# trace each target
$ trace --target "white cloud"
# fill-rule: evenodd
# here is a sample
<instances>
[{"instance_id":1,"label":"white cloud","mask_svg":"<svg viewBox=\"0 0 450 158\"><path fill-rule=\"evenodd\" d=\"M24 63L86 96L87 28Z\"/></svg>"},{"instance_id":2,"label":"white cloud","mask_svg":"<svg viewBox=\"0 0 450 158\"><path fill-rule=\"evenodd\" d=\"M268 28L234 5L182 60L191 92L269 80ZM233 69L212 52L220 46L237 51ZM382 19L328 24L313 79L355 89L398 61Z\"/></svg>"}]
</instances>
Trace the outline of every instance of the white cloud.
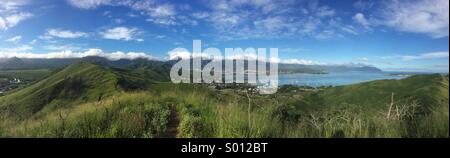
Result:
<instances>
[{"instance_id":1,"label":"white cloud","mask_svg":"<svg viewBox=\"0 0 450 158\"><path fill-rule=\"evenodd\" d=\"M177 24L174 19L170 18L150 18L146 19L147 22L151 22L156 24L167 25L175 25Z\"/></svg>"},{"instance_id":2,"label":"white cloud","mask_svg":"<svg viewBox=\"0 0 450 158\"><path fill-rule=\"evenodd\" d=\"M6 31L10 28L14 27L22 21L31 17L32 15L31 13L25 12L22 11L23 6L27 5L27 1L25 0L3 0L0 4L0 30Z\"/></svg>"},{"instance_id":3,"label":"white cloud","mask_svg":"<svg viewBox=\"0 0 450 158\"><path fill-rule=\"evenodd\" d=\"M336 38L341 38L342 36L341 34L337 33L338 32L334 29L326 29L319 32L317 32L312 36L316 39L320 40L324 40Z\"/></svg>"},{"instance_id":4,"label":"white cloud","mask_svg":"<svg viewBox=\"0 0 450 158\"><path fill-rule=\"evenodd\" d=\"M0 10L3 11L11 11L16 10L22 6L26 4L26 1L22 0L2 0L2 3L0 3Z\"/></svg>"},{"instance_id":5,"label":"white cloud","mask_svg":"<svg viewBox=\"0 0 450 158\"><path fill-rule=\"evenodd\" d=\"M322 7L318 7L316 11L317 16L322 17L334 16L336 13L334 12L336 11L332 9L327 6L320 6Z\"/></svg>"},{"instance_id":6,"label":"white cloud","mask_svg":"<svg viewBox=\"0 0 450 158\"><path fill-rule=\"evenodd\" d=\"M53 37L48 35L42 35L37 37L40 39L43 40L49 40L53 39Z\"/></svg>"},{"instance_id":7,"label":"white cloud","mask_svg":"<svg viewBox=\"0 0 450 158\"><path fill-rule=\"evenodd\" d=\"M434 38L448 37L449 33L449 0L421 0L411 1L405 2L397 0L390 0L386 5L386 9L382 11L383 15L382 22L385 25L396 29L400 31L426 34Z\"/></svg>"},{"instance_id":8,"label":"white cloud","mask_svg":"<svg viewBox=\"0 0 450 158\"><path fill-rule=\"evenodd\" d=\"M23 45L18 47L12 48L4 48L0 49L0 54L3 53L7 54L6 53L22 52L28 51L33 49L33 47L27 45ZM1 58L1 54L0 56Z\"/></svg>"},{"instance_id":9,"label":"white cloud","mask_svg":"<svg viewBox=\"0 0 450 158\"><path fill-rule=\"evenodd\" d=\"M245 1L241 0L218 0L216 1L211 1L207 3L207 7L213 11L209 12L199 12L193 13L192 17L203 20L202 21L211 23L218 33L219 38L226 39L248 39L250 38L275 37L274 34L280 35L281 30L286 29L290 25L284 17L277 14L275 10L282 11L289 7L283 7L291 3L286 1L283 3L278 1L256 0Z\"/></svg>"},{"instance_id":10,"label":"white cloud","mask_svg":"<svg viewBox=\"0 0 450 158\"><path fill-rule=\"evenodd\" d=\"M51 44L49 45L42 46L43 49L53 51L58 51L69 50L73 51L77 50L81 50L83 49L79 46L74 45L70 44L60 45Z\"/></svg>"},{"instance_id":11,"label":"white cloud","mask_svg":"<svg viewBox=\"0 0 450 158\"><path fill-rule=\"evenodd\" d=\"M284 17L278 16L274 17L268 17L268 18L257 21L254 22L254 23L257 27L260 26L264 27L264 29L270 32L278 31L284 29L282 28L288 26L286 25L281 25L287 21L283 18Z\"/></svg>"},{"instance_id":12,"label":"white cloud","mask_svg":"<svg viewBox=\"0 0 450 158\"><path fill-rule=\"evenodd\" d=\"M165 35L157 35L153 38L158 39L162 39L168 37Z\"/></svg>"},{"instance_id":13,"label":"white cloud","mask_svg":"<svg viewBox=\"0 0 450 158\"><path fill-rule=\"evenodd\" d=\"M345 25L341 27L341 30L347 33L354 35L359 35L359 32L355 29L356 28L351 25Z\"/></svg>"},{"instance_id":14,"label":"white cloud","mask_svg":"<svg viewBox=\"0 0 450 158\"><path fill-rule=\"evenodd\" d=\"M137 37L140 33L137 28L118 27L114 27L116 28L112 28L100 33L104 39L119 40L129 41L134 40L141 42L144 40L136 37L136 35Z\"/></svg>"},{"instance_id":15,"label":"white cloud","mask_svg":"<svg viewBox=\"0 0 450 158\"><path fill-rule=\"evenodd\" d=\"M309 65L320 65L320 63L318 62L313 61L309 60L297 59L289 59L285 60L281 60L281 63L288 64L294 64Z\"/></svg>"},{"instance_id":16,"label":"white cloud","mask_svg":"<svg viewBox=\"0 0 450 158\"><path fill-rule=\"evenodd\" d=\"M139 11L144 14L153 17L168 17L176 15L176 13L175 6L169 3L163 3L155 1L131 1L120 3L115 3L115 5L119 5L128 7L136 11Z\"/></svg>"},{"instance_id":17,"label":"white cloud","mask_svg":"<svg viewBox=\"0 0 450 158\"><path fill-rule=\"evenodd\" d=\"M45 35L39 37L42 39L52 39L54 37L61 38L65 38L72 39L77 38L88 37L88 34L83 32L72 31L68 30L54 29L49 29Z\"/></svg>"},{"instance_id":18,"label":"white cloud","mask_svg":"<svg viewBox=\"0 0 450 158\"><path fill-rule=\"evenodd\" d=\"M157 23L155 24L169 25L173 25L177 22L176 18L177 13L175 5L166 2L162 2L151 0L142 0L138 1L128 0L124 1L116 0L67 0L69 4L75 7L83 9L94 9L100 6L120 6L127 7L133 10L138 12L142 15L147 16L147 21ZM135 14L128 14L134 16L135 18Z\"/></svg>"},{"instance_id":19,"label":"white cloud","mask_svg":"<svg viewBox=\"0 0 450 158\"><path fill-rule=\"evenodd\" d=\"M163 5L159 5L152 8L153 7L149 7L148 11L150 11L150 15L156 17L161 17L174 16L176 13L174 9L174 6L167 4L161 4Z\"/></svg>"},{"instance_id":20,"label":"white cloud","mask_svg":"<svg viewBox=\"0 0 450 158\"><path fill-rule=\"evenodd\" d=\"M20 23L22 21L31 17L33 15L29 13L18 13L2 15L0 11L0 29L4 30L8 30L8 29L13 27Z\"/></svg>"},{"instance_id":21,"label":"white cloud","mask_svg":"<svg viewBox=\"0 0 450 158\"><path fill-rule=\"evenodd\" d=\"M181 19L178 19L177 12L176 8L178 7L173 4L172 4L165 2L166 3L155 1L130 1L130 2L118 4L120 5L128 7L135 11L139 12L143 15L147 17L146 21L162 25L176 25L180 23L178 22L182 22Z\"/></svg>"},{"instance_id":22,"label":"white cloud","mask_svg":"<svg viewBox=\"0 0 450 158\"><path fill-rule=\"evenodd\" d=\"M257 60L258 58L256 54L254 53L240 53L242 54L237 54L229 56L226 56L225 59L228 60Z\"/></svg>"},{"instance_id":23,"label":"white cloud","mask_svg":"<svg viewBox=\"0 0 450 158\"><path fill-rule=\"evenodd\" d=\"M128 59L133 59L142 58L152 60L159 60L158 58L151 56L141 52L128 52L128 53L117 51L119 52L114 52L103 56L111 60Z\"/></svg>"},{"instance_id":24,"label":"white cloud","mask_svg":"<svg viewBox=\"0 0 450 158\"><path fill-rule=\"evenodd\" d=\"M186 59L188 59L192 57L195 58L200 58L200 57L205 60L212 59L213 57L206 53L192 53L185 49L181 48L177 48L168 52L169 58L171 60L175 60L179 58ZM245 60L243 59L250 60L256 60L257 58L256 54L252 53L241 53L239 54L235 54L230 56L222 57L224 56L217 57L221 59L225 58L227 60Z\"/></svg>"},{"instance_id":25,"label":"white cloud","mask_svg":"<svg viewBox=\"0 0 450 158\"><path fill-rule=\"evenodd\" d=\"M443 59L447 58L448 60L449 56L449 52L429 52L431 53L426 53L418 55L411 56L407 55L409 56L401 56L402 60L408 61L413 60L431 59Z\"/></svg>"},{"instance_id":26,"label":"white cloud","mask_svg":"<svg viewBox=\"0 0 450 158\"><path fill-rule=\"evenodd\" d=\"M168 52L169 58L169 60L175 60L180 58L184 59L188 59L192 57L197 58L201 57L203 59L212 59L212 57L207 54L203 53L200 54L192 53L185 49L179 48L174 49ZM284 60L279 58L270 58L268 61L276 63L285 64L292 64L313 65L319 65L322 63L318 62L309 60L297 59L288 59ZM258 58L257 54L253 53L243 52L245 53L235 54L230 56L220 57L219 58L219 59L232 60L258 60ZM259 59L262 61L267 61L267 59Z\"/></svg>"},{"instance_id":27,"label":"white cloud","mask_svg":"<svg viewBox=\"0 0 450 158\"><path fill-rule=\"evenodd\" d=\"M345 34L349 34L349 29L343 30L343 20L337 16L337 11L330 7L325 5L320 5L317 0L311 1L296 1L290 0L286 1L270 0L220 0L210 2L208 6L212 11L207 14L200 12L194 12L191 16L202 21L212 23L217 32L219 39L226 40L253 39L267 39L291 37L298 38L307 37L322 40L332 38L340 38Z\"/></svg>"},{"instance_id":28,"label":"white cloud","mask_svg":"<svg viewBox=\"0 0 450 158\"><path fill-rule=\"evenodd\" d=\"M31 41L30 44L33 45L37 43L37 40L35 39Z\"/></svg>"},{"instance_id":29,"label":"white cloud","mask_svg":"<svg viewBox=\"0 0 450 158\"><path fill-rule=\"evenodd\" d=\"M16 36L5 40L7 42L18 43L22 38L22 36L18 35L20 36Z\"/></svg>"},{"instance_id":30,"label":"white cloud","mask_svg":"<svg viewBox=\"0 0 450 158\"><path fill-rule=\"evenodd\" d=\"M367 10L372 8L375 4L373 1L365 0L359 0L353 4L354 8L360 10Z\"/></svg>"},{"instance_id":31,"label":"white cloud","mask_svg":"<svg viewBox=\"0 0 450 158\"><path fill-rule=\"evenodd\" d=\"M197 19L204 19L208 17L209 17L209 13L205 12L196 12L192 14L193 17Z\"/></svg>"},{"instance_id":32,"label":"white cloud","mask_svg":"<svg viewBox=\"0 0 450 158\"><path fill-rule=\"evenodd\" d=\"M355 14L352 18L355 22L361 25L366 28L370 28L371 23L368 21L363 13L359 13Z\"/></svg>"},{"instance_id":33,"label":"white cloud","mask_svg":"<svg viewBox=\"0 0 450 158\"><path fill-rule=\"evenodd\" d=\"M103 5L107 5L111 3L111 0L68 0L68 3L73 6L78 8L85 9L94 9L98 7L99 6Z\"/></svg>"},{"instance_id":34,"label":"white cloud","mask_svg":"<svg viewBox=\"0 0 450 158\"><path fill-rule=\"evenodd\" d=\"M325 5L319 5L318 0L308 1L282 0L225 0L205 1L203 10L195 11L186 3L174 3L165 1L151 0L138 0L140 1L128 0L123 1L117 0L66 0L74 7L85 9L93 9L103 5L110 6L118 6L131 8L133 17L138 14L148 22L160 25L174 26L179 25L185 25L198 26L200 22L212 25L216 32L213 36L218 39L225 40L268 38L299 37L310 37L318 39L338 38L344 36L341 34L357 34L354 30L344 29L343 20L339 18L337 10Z\"/></svg>"},{"instance_id":35,"label":"white cloud","mask_svg":"<svg viewBox=\"0 0 450 158\"><path fill-rule=\"evenodd\" d=\"M121 24L125 22L125 20L118 18L114 19L113 18L113 22L117 24Z\"/></svg>"},{"instance_id":36,"label":"white cloud","mask_svg":"<svg viewBox=\"0 0 450 158\"><path fill-rule=\"evenodd\" d=\"M282 48L278 50L280 51L278 52L285 53L299 53L304 52L309 50L302 48Z\"/></svg>"},{"instance_id":37,"label":"white cloud","mask_svg":"<svg viewBox=\"0 0 450 158\"><path fill-rule=\"evenodd\" d=\"M191 57L191 52L185 51L187 50L179 50L175 49L171 51L170 50L167 54L169 55L169 60L175 60L179 58L186 59L192 58Z\"/></svg>"},{"instance_id":38,"label":"white cloud","mask_svg":"<svg viewBox=\"0 0 450 158\"><path fill-rule=\"evenodd\" d=\"M168 52L169 58L169 60L175 60L179 58L186 59L188 59L192 57L195 58L200 58L200 57L204 59L209 59L209 56L207 54L203 53L192 53L185 49L181 48L176 48Z\"/></svg>"},{"instance_id":39,"label":"white cloud","mask_svg":"<svg viewBox=\"0 0 450 158\"><path fill-rule=\"evenodd\" d=\"M174 60L179 59L177 58L187 59L191 57L191 53L187 51L182 50L178 50L174 49L174 50L168 52L169 58L169 60Z\"/></svg>"},{"instance_id":40,"label":"white cloud","mask_svg":"<svg viewBox=\"0 0 450 158\"><path fill-rule=\"evenodd\" d=\"M60 58L80 58L90 56L98 56L106 58L110 60L129 59L133 59L142 58L152 60L160 60L157 58L142 52L120 52L122 51L111 52L107 53L100 49L90 49L88 50L83 52L63 51L58 52L42 53L43 54L37 53L29 53L16 51L8 52L2 52L0 49L0 58L9 58L13 57L24 58L39 58L43 59Z\"/></svg>"},{"instance_id":41,"label":"white cloud","mask_svg":"<svg viewBox=\"0 0 450 158\"><path fill-rule=\"evenodd\" d=\"M370 60L366 57L360 57L356 59L359 61L362 62L367 62Z\"/></svg>"}]
</instances>

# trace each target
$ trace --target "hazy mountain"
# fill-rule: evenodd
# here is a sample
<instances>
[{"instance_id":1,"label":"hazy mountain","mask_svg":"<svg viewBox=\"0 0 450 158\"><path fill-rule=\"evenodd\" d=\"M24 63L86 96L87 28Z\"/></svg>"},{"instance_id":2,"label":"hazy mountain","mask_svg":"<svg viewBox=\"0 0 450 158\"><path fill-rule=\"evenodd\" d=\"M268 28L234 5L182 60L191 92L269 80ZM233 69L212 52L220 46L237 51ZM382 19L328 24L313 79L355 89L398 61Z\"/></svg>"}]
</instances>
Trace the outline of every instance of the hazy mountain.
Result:
<instances>
[{"instance_id":1,"label":"hazy mountain","mask_svg":"<svg viewBox=\"0 0 450 158\"><path fill-rule=\"evenodd\" d=\"M14 57L12 58L0 58L0 69L12 68L14 67L19 68L24 65L25 62L19 58Z\"/></svg>"},{"instance_id":2,"label":"hazy mountain","mask_svg":"<svg viewBox=\"0 0 450 158\"><path fill-rule=\"evenodd\" d=\"M56 69L68 65L77 61L85 61L93 63L100 65L108 66L118 68L136 68L142 66L163 66L167 69L177 62L176 60L163 61L159 61L144 59L140 58L131 60L129 59L124 59L116 60L112 61L102 57L94 56L90 56L86 57L80 58L56 59L24 59L16 58L0 59L0 69L36 69L41 68ZM338 72L358 71L365 72L379 72L383 71L375 67L360 64L346 65L313 65L291 64L279 64L279 73L311 73L316 74ZM205 60L201 63L205 65L211 61L209 60ZM244 61L245 65L247 65L247 61Z\"/></svg>"},{"instance_id":3,"label":"hazy mountain","mask_svg":"<svg viewBox=\"0 0 450 158\"><path fill-rule=\"evenodd\" d=\"M325 71L326 72L347 72L351 71L370 72L382 72L382 70L378 68L372 66L366 65L313 65L308 67L312 68L321 69Z\"/></svg>"},{"instance_id":4,"label":"hazy mountain","mask_svg":"<svg viewBox=\"0 0 450 158\"><path fill-rule=\"evenodd\" d=\"M78 61L85 61L101 65L119 68L136 67L136 65L143 65L159 63L159 64L163 64L165 62L143 59L132 59L134 60L126 59L122 59L113 61L102 57L96 56L87 56L89 57L77 58L65 58L43 59L39 59L17 58L0 58L0 69L6 70L6 69L10 70L19 69L42 69L40 68L53 69L61 68L68 65L69 65Z\"/></svg>"},{"instance_id":5,"label":"hazy mountain","mask_svg":"<svg viewBox=\"0 0 450 158\"><path fill-rule=\"evenodd\" d=\"M362 64L357 64L335 65L313 65L295 64L291 64L279 63L278 65L279 73L285 74L290 73L301 73L320 74L338 72L349 72L353 71L366 72L382 72L382 70L373 66L366 65ZM175 64L178 60L170 60L165 62L166 64L171 65ZM210 60L203 60L202 62L202 66L204 66L210 62L212 61ZM247 69L247 67L248 61L244 61L244 64ZM223 67L225 67L225 61L222 61ZM271 67L269 66L271 65L267 64L267 68ZM234 65L236 62L236 60L233 60Z\"/></svg>"}]
</instances>

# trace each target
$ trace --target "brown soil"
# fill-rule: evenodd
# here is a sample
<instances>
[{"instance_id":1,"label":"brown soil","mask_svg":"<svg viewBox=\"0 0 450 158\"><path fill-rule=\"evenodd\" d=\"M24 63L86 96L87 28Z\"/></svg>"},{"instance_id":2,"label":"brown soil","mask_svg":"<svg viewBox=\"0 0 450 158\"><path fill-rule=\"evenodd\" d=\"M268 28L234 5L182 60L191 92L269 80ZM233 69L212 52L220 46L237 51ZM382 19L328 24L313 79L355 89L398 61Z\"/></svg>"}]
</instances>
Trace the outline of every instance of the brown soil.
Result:
<instances>
[{"instance_id":1,"label":"brown soil","mask_svg":"<svg viewBox=\"0 0 450 158\"><path fill-rule=\"evenodd\" d=\"M167 125L166 132L160 137L167 138L176 138L178 133L178 128L180 121L180 117L179 112L175 109L174 108L171 112L168 124Z\"/></svg>"}]
</instances>

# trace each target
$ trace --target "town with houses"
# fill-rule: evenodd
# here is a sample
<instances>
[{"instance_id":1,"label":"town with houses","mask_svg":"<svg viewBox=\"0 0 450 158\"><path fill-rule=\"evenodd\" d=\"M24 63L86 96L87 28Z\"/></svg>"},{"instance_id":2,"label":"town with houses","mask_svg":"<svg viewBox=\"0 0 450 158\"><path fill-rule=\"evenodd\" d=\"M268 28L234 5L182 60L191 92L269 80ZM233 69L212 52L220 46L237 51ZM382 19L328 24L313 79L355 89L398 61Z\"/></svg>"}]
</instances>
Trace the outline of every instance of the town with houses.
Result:
<instances>
[{"instance_id":1,"label":"town with houses","mask_svg":"<svg viewBox=\"0 0 450 158\"><path fill-rule=\"evenodd\" d=\"M2 96L7 92L11 90L15 89L25 84L26 82L18 78L14 78L10 79L6 78L0 78L0 96Z\"/></svg>"}]
</instances>

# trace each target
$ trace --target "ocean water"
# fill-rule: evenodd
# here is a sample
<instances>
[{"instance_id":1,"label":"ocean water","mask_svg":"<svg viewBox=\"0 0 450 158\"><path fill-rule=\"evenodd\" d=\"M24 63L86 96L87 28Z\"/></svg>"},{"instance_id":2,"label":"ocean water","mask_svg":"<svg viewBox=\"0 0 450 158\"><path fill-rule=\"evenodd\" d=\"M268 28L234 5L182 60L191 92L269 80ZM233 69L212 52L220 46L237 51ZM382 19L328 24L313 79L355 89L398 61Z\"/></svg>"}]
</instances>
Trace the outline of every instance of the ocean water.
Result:
<instances>
[{"instance_id":1,"label":"ocean water","mask_svg":"<svg viewBox=\"0 0 450 158\"><path fill-rule=\"evenodd\" d=\"M338 72L340 73L318 74L299 74L301 73L293 74L279 74L278 78L279 80L279 85L289 85L310 86L312 87L329 86L348 85L353 84L371 81L377 80L390 79L402 79L408 76L395 76L391 75L387 72L379 72L375 73L365 72Z\"/></svg>"}]
</instances>

